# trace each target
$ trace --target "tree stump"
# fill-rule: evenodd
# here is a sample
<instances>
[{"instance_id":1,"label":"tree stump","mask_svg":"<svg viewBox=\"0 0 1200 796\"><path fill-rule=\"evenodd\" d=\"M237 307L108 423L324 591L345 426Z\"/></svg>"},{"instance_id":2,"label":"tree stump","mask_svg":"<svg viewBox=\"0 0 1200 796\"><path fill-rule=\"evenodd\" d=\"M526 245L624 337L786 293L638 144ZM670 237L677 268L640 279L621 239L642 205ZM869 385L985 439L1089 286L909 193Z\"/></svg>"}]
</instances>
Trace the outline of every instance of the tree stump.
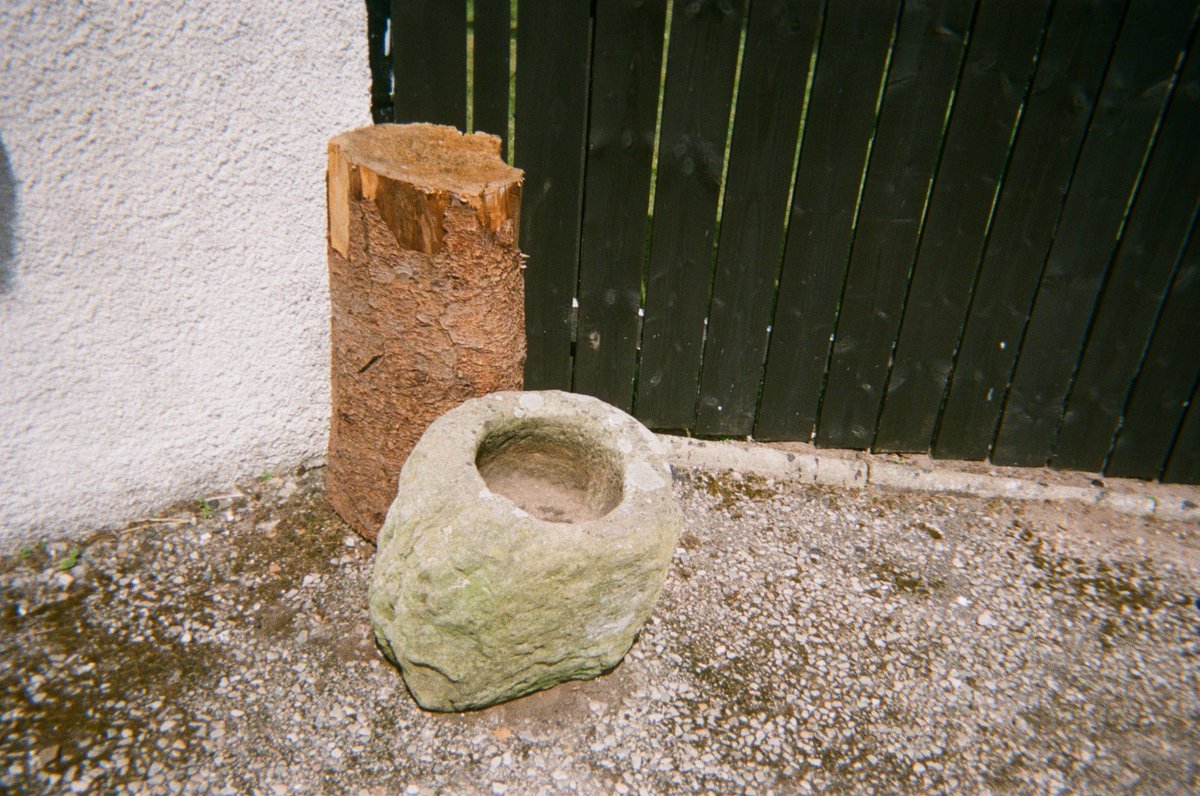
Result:
<instances>
[{"instance_id":1,"label":"tree stump","mask_svg":"<svg viewBox=\"0 0 1200 796\"><path fill-rule=\"evenodd\" d=\"M363 536L374 541L393 500L401 466L429 423L467 399L495 391L521 389L525 349L523 281L517 243L522 173L499 159L500 139L483 133L463 135L452 127L414 124L369 126L335 136L328 145L328 246L332 339L332 415L328 453L327 492L334 509Z\"/></svg>"}]
</instances>

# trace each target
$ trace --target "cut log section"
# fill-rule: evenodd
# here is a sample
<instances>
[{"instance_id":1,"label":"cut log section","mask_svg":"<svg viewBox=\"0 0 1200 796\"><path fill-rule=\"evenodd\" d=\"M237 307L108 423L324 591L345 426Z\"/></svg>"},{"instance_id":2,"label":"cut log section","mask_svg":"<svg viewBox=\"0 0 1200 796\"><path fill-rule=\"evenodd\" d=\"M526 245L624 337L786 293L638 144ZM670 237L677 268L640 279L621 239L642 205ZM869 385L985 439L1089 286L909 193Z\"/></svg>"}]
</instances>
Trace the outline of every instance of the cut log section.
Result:
<instances>
[{"instance_id":1,"label":"cut log section","mask_svg":"<svg viewBox=\"0 0 1200 796\"><path fill-rule=\"evenodd\" d=\"M368 126L333 137L328 146L328 239L332 340L332 413L328 455L327 492L333 508L364 537L374 541L394 497L400 468L429 423L469 398L500 390L521 389L525 352L524 303L518 233L522 172L501 161L499 138L481 133L465 135L446 125L413 124Z\"/></svg>"}]
</instances>

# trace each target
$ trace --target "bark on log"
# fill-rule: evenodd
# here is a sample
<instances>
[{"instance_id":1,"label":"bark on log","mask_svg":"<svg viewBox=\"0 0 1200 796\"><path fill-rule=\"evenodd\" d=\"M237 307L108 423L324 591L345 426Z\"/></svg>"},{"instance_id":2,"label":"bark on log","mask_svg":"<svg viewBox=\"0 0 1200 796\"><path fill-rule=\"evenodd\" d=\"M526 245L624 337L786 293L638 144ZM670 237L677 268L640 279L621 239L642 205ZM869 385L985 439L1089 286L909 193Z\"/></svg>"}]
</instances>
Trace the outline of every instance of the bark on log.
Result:
<instances>
[{"instance_id":1,"label":"bark on log","mask_svg":"<svg viewBox=\"0 0 1200 796\"><path fill-rule=\"evenodd\" d=\"M400 468L423 431L434 419L465 400L497 390L521 389L525 354L524 307L521 256L517 246L522 173L499 159L499 138L481 133L465 135L448 126L414 124L370 126L338 135L329 142L328 201L328 260L330 276L332 343L332 411L326 491L335 510L364 537L374 541L395 493Z\"/></svg>"}]
</instances>

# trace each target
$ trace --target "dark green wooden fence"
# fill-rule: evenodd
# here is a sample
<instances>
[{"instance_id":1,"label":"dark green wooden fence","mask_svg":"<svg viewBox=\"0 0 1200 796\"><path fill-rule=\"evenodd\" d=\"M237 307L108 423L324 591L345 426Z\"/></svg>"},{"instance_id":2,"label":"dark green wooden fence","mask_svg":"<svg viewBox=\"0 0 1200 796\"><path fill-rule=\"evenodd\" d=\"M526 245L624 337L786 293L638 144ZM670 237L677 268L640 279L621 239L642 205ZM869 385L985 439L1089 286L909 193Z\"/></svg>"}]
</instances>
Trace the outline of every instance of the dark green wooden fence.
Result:
<instances>
[{"instance_id":1,"label":"dark green wooden fence","mask_svg":"<svg viewBox=\"0 0 1200 796\"><path fill-rule=\"evenodd\" d=\"M1194 235L1200 191L1200 57L1196 45L1197 0L672 0L397 0L368 2L376 121L433 121L498 133L526 175L522 227L527 269L528 388L566 388L597 395L659 429L889 451L931 451L933 455L1200 483L1200 354L1200 236Z\"/></svg>"}]
</instances>

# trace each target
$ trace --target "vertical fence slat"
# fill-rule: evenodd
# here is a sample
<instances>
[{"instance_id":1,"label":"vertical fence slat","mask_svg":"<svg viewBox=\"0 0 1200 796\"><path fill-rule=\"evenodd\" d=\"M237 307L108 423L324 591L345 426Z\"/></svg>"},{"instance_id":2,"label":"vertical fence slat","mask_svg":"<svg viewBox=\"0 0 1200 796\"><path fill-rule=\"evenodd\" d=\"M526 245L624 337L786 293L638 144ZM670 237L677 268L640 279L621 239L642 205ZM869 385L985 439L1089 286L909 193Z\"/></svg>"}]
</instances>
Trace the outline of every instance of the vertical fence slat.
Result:
<instances>
[{"instance_id":1,"label":"vertical fence slat","mask_svg":"<svg viewBox=\"0 0 1200 796\"><path fill-rule=\"evenodd\" d=\"M718 0L705 0L673 14L663 105L651 244L647 276L644 325L636 407L636 417L654 428L688 429L693 423L711 272L716 215L742 19L740 5Z\"/></svg>"},{"instance_id":2,"label":"vertical fence slat","mask_svg":"<svg viewBox=\"0 0 1200 796\"><path fill-rule=\"evenodd\" d=\"M1176 439L1163 474L1163 480L1170 483L1200 484L1200 408L1196 407L1200 399L1200 383L1198 383L1191 396L1188 410Z\"/></svg>"},{"instance_id":3,"label":"vertical fence slat","mask_svg":"<svg viewBox=\"0 0 1200 796\"><path fill-rule=\"evenodd\" d=\"M571 388L571 303L575 294L579 247L579 229L587 103L590 41L590 18L587 4L552 0L519 0L515 164L525 171L520 237L522 251L528 255L526 275L526 316L528 355L524 382L527 389Z\"/></svg>"},{"instance_id":4,"label":"vertical fence slat","mask_svg":"<svg viewBox=\"0 0 1200 796\"><path fill-rule=\"evenodd\" d=\"M941 458L986 459L998 423L1005 392L1072 171L1123 12L1121 0L1101 0L1095 4L1081 0L1061 0L1055 8L989 238L933 451Z\"/></svg>"},{"instance_id":5,"label":"vertical fence slat","mask_svg":"<svg viewBox=\"0 0 1200 796\"><path fill-rule=\"evenodd\" d=\"M978 11L944 149L930 201L874 446L879 450L923 452L929 449L959 336L969 303L996 191L1008 160L1012 133L1041 41L1050 0L984 0Z\"/></svg>"},{"instance_id":6,"label":"vertical fence slat","mask_svg":"<svg viewBox=\"0 0 1200 796\"><path fill-rule=\"evenodd\" d=\"M1048 463L1066 395L1112 255L1130 195L1138 176L1193 17L1192 4L1171 0L1134 3L1127 14L1086 138L1047 261L1032 313L1022 344L992 457L997 464L1039 466Z\"/></svg>"},{"instance_id":7,"label":"vertical fence slat","mask_svg":"<svg viewBox=\"0 0 1200 796\"><path fill-rule=\"evenodd\" d=\"M1200 236L1194 229L1179 270L1176 274L1125 413L1124 420L1105 471L1107 475L1156 479L1161 474L1200 376L1200 366L1195 353L1200 333Z\"/></svg>"},{"instance_id":8,"label":"vertical fence slat","mask_svg":"<svg viewBox=\"0 0 1200 796\"><path fill-rule=\"evenodd\" d=\"M474 0L473 115L473 126L475 130L486 132L500 137L502 142L502 157L507 157L509 105L511 11L510 0Z\"/></svg>"},{"instance_id":9,"label":"vertical fence slat","mask_svg":"<svg viewBox=\"0 0 1200 796\"><path fill-rule=\"evenodd\" d=\"M865 159L875 121L877 97L897 15L898 0L865 0L851 3L835 2L827 6L798 164L777 303L763 383L761 405L755 433L761 439L798 439L807 441L814 426L851 238L855 211Z\"/></svg>"},{"instance_id":10,"label":"vertical fence slat","mask_svg":"<svg viewBox=\"0 0 1200 796\"><path fill-rule=\"evenodd\" d=\"M1105 461L1175 267L1179 261L1200 200L1200 159L1197 155L1197 135L1200 130L1200 54L1192 53L1174 92L1108 282L1066 408L1057 443L1054 466L1098 472Z\"/></svg>"},{"instance_id":11,"label":"vertical fence slat","mask_svg":"<svg viewBox=\"0 0 1200 796\"><path fill-rule=\"evenodd\" d=\"M388 55L387 29L391 13L391 0L367 0L368 63L371 76L371 104L372 118L375 123L385 123L393 121L393 113L391 79L392 69Z\"/></svg>"},{"instance_id":12,"label":"vertical fence slat","mask_svg":"<svg viewBox=\"0 0 1200 796\"><path fill-rule=\"evenodd\" d=\"M593 395L627 412L631 408L638 339L638 312L641 305L641 284L649 194L665 20L665 0L601 0L597 7L592 64L591 112L586 159L579 284L579 309L574 384L577 392Z\"/></svg>"},{"instance_id":13,"label":"vertical fence slat","mask_svg":"<svg viewBox=\"0 0 1200 796\"><path fill-rule=\"evenodd\" d=\"M758 0L751 5L730 154L696 425L699 433L745 435L752 432L786 216L788 191L791 179L809 61L822 4L816 0ZM793 102L779 102L780 97L791 97Z\"/></svg>"},{"instance_id":14,"label":"vertical fence slat","mask_svg":"<svg viewBox=\"0 0 1200 796\"><path fill-rule=\"evenodd\" d=\"M463 131L466 125L466 0L392 0L392 63L395 76L394 117L396 122L426 122L451 125Z\"/></svg>"},{"instance_id":15,"label":"vertical fence slat","mask_svg":"<svg viewBox=\"0 0 1200 796\"><path fill-rule=\"evenodd\" d=\"M900 324L901 311L930 182L940 152L946 108L954 92L974 5L970 0L943 0L939 2L907 4L901 16L849 263L816 438L820 446L866 448L872 444L891 352Z\"/></svg>"}]
</instances>

